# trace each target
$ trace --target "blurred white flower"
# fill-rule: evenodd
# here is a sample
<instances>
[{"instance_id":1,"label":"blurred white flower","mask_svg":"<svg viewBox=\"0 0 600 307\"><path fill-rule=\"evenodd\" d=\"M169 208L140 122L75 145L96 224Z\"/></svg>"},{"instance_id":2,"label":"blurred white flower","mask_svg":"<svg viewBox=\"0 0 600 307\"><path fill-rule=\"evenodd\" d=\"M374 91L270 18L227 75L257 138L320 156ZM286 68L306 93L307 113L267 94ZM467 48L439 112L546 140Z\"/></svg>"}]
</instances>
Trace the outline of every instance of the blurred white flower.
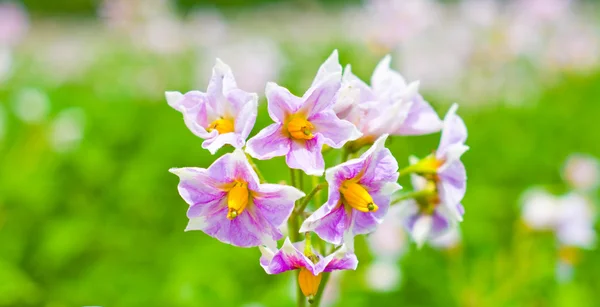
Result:
<instances>
[{"instance_id":1,"label":"blurred white flower","mask_svg":"<svg viewBox=\"0 0 600 307\"><path fill-rule=\"evenodd\" d=\"M213 46L199 58L198 75L199 84L203 84L207 82L210 75L210 70L206 67L212 67L216 58L219 58L228 64L232 69L237 83L240 88L246 91L260 93L264 92L265 86L268 81L276 80L284 61L284 58L277 44L269 38L247 38L249 39L238 40L234 43Z\"/></svg>"},{"instance_id":2,"label":"blurred white flower","mask_svg":"<svg viewBox=\"0 0 600 307\"><path fill-rule=\"evenodd\" d=\"M83 130L85 118L85 114L83 110L79 108L70 108L60 112L52 123L49 138L50 136L50 143L54 150L58 152L64 152L72 150L76 148L83 137Z\"/></svg>"},{"instance_id":3,"label":"blurred white flower","mask_svg":"<svg viewBox=\"0 0 600 307\"><path fill-rule=\"evenodd\" d=\"M27 32L29 25L28 17L26 11L20 6L10 2L8 3L0 3L0 47L5 46L12 47L21 41Z\"/></svg>"},{"instance_id":4,"label":"blurred white flower","mask_svg":"<svg viewBox=\"0 0 600 307\"><path fill-rule=\"evenodd\" d=\"M229 32L229 26L221 14L216 11L208 10L198 10L192 14L186 26L187 33L186 33L185 37L192 40L197 46L210 47L219 44L226 40Z\"/></svg>"},{"instance_id":5,"label":"blurred white flower","mask_svg":"<svg viewBox=\"0 0 600 307\"><path fill-rule=\"evenodd\" d=\"M574 246L584 248L591 248L595 245L596 235L594 227L595 219L595 213L589 201L584 197L575 193L570 193L560 198L559 203L557 230L557 237L560 244L566 246Z\"/></svg>"},{"instance_id":6,"label":"blurred white flower","mask_svg":"<svg viewBox=\"0 0 600 307\"><path fill-rule=\"evenodd\" d=\"M0 84L10 76L13 61L11 52L8 48L4 48L0 47Z\"/></svg>"},{"instance_id":7,"label":"blurred white flower","mask_svg":"<svg viewBox=\"0 0 600 307\"><path fill-rule=\"evenodd\" d=\"M19 91L16 96L13 105L14 112L18 118L27 123L39 123L46 119L50 108L50 104L49 99L45 92L34 88L26 88Z\"/></svg>"},{"instance_id":8,"label":"blurred white flower","mask_svg":"<svg viewBox=\"0 0 600 307\"><path fill-rule=\"evenodd\" d=\"M465 20L473 24L473 26L489 27L493 25L497 20L499 13L499 5L497 1L493 0L462 0L459 4L460 13Z\"/></svg>"},{"instance_id":9,"label":"blurred white flower","mask_svg":"<svg viewBox=\"0 0 600 307\"><path fill-rule=\"evenodd\" d=\"M43 51L34 54L39 62L39 64L43 69L49 81L59 84L69 80L75 80L85 73L97 57L98 48L94 48L93 42L85 32L70 32L68 33L62 33L56 37L50 37L48 41L39 46Z\"/></svg>"},{"instance_id":10,"label":"blurred white flower","mask_svg":"<svg viewBox=\"0 0 600 307\"><path fill-rule=\"evenodd\" d=\"M473 37L473 33L463 24L459 22L446 22L431 27L423 34L413 38L408 43L400 45L397 52L397 58L400 59L398 69L405 72L407 78L413 80L428 80L421 83L421 89L441 91L451 91L456 89L461 83L467 71L469 57L473 51L474 42ZM443 50L444 56L438 56L440 50Z\"/></svg>"},{"instance_id":11,"label":"blurred white flower","mask_svg":"<svg viewBox=\"0 0 600 307\"><path fill-rule=\"evenodd\" d=\"M570 186L577 190L584 191L588 191L597 187L600 182L600 164L597 159L592 156L583 154L571 154L566 161L563 170L563 176L564 178Z\"/></svg>"},{"instance_id":12,"label":"blurred white flower","mask_svg":"<svg viewBox=\"0 0 600 307\"><path fill-rule=\"evenodd\" d=\"M448 231L441 235L433 238L429 240L429 244L433 247L439 249L451 249L455 247L460 244L461 240L461 235L459 227L451 227Z\"/></svg>"},{"instance_id":13,"label":"blurred white flower","mask_svg":"<svg viewBox=\"0 0 600 307\"><path fill-rule=\"evenodd\" d=\"M436 1L422 0L369 0L366 7L370 17L369 23L361 26L367 27L368 35L367 39L376 44L389 49L393 49L402 42L418 35L431 24L439 18L440 7Z\"/></svg>"},{"instance_id":14,"label":"blurred white flower","mask_svg":"<svg viewBox=\"0 0 600 307\"><path fill-rule=\"evenodd\" d=\"M522 209L522 218L526 225L535 230L553 230L557 223L559 216L559 199L542 189L538 188L528 190L524 193L521 199Z\"/></svg>"},{"instance_id":15,"label":"blurred white flower","mask_svg":"<svg viewBox=\"0 0 600 307\"><path fill-rule=\"evenodd\" d=\"M371 233L367 238L370 249L377 258L395 261L406 251L408 243L407 237L401 221L401 206L399 205L390 207L387 217L377 228L375 232Z\"/></svg>"},{"instance_id":16,"label":"blurred white flower","mask_svg":"<svg viewBox=\"0 0 600 307\"><path fill-rule=\"evenodd\" d=\"M371 263L367 269L365 279L366 277L366 283L369 288L375 291L386 292L390 291L397 290L401 279L401 274L399 266L394 262L377 260Z\"/></svg>"}]
</instances>

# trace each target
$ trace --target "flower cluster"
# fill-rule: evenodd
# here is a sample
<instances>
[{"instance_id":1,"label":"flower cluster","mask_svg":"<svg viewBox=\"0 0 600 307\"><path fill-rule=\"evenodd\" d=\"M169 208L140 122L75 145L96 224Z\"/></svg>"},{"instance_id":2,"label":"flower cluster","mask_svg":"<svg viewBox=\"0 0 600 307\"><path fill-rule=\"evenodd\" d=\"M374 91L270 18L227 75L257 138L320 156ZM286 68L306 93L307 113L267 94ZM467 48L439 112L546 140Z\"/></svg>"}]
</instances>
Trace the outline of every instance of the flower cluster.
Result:
<instances>
[{"instance_id":1,"label":"flower cluster","mask_svg":"<svg viewBox=\"0 0 600 307\"><path fill-rule=\"evenodd\" d=\"M378 64L368 85L352 74L350 66L342 70L336 49L320 68L312 84L300 98L272 81L266 85L267 112L273 122L247 141L257 117L258 95L238 88L231 69L218 58L206 92L192 91L186 93L166 92L168 104L181 113L187 127L204 141L201 145L213 154L226 145L234 150L223 155L207 168L188 167L171 169L180 179L178 187L180 196L189 204L187 230L199 230L225 243L241 247L259 247L262 253L260 264L268 274L275 274L297 269L299 291L311 301L319 302L323 276L334 270L356 269L358 261L354 253L354 236L373 233L383 221L392 205L400 206L393 211L403 216L401 220L420 246L428 239L435 239L461 221L464 211L461 201L465 193L466 174L459 157L465 152L466 128L453 105L443 123L429 104L418 92L419 82L407 83L399 73L389 68L391 59L388 55ZM435 153L413 163L400 171L396 159L385 145L389 135L419 135L437 132L442 129L441 143ZM252 159L265 160L284 155L291 174L289 184L267 184ZM411 174L417 191L393 196L401 187L398 183L399 176ZM337 149L341 152L341 163L326 169L322 153ZM312 175L312 188L305 190L305 175ZM327 201L320 203L320 192L327 187ZM288 236L279 250L276 241L283 238L286 231ZM324 173L325 181L318 180Z\"/></svg>"},{"instance_id":2,"label":"flower cluster","mask_svg":"<svg viewBox=\"0 0 600 307\"><path fill-rule=\"evenodd\" d=\"M600 171L597 160L590 156L578 154L573 154L567 160L564 167L563 176L571 190L567 194L560 196L555 196L543 188L538 187L527 190L523 195L521 200L522 206L522 220L527 227L534 231L551 232L555 234L558 247L558 256L557 277L561 280L570 279L573 266L578 263L580 256L579 249L589 249L594 247L597 239L594 226L596 218L594 199L595 190L598 185Z\"/></svg>"}]
</instances>

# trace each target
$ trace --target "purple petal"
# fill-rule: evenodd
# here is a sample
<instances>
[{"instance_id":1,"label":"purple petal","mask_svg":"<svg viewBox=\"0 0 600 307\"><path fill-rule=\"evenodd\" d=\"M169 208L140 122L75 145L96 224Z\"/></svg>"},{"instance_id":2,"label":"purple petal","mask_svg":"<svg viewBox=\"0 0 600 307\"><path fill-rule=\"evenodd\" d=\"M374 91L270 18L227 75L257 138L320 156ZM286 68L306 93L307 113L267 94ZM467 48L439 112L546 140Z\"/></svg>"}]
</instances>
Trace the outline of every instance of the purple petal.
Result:
<instances>
[{"instance_id":1,"label":"purple petal","mask_svg":"<svg viewBox=\"0 0 600 307\"><path fill-rule=\"evenodd\" d=\"M275 240L280 238L282 234L278 233L276 229L272 229L269 224L265 220L251 214L249 210L246 210L235 219L230 220L226 217L228 210L227 206L223 206L220 210L205 216L205 225L201 230L207 234L216 238L222 242L241 247L251 247L258 246L271 239Z\"/></svg>"},{"instance_id":2,"label":"purple petal","mask_svg":"<svg viewBox=\"0 0 600 307\"><path fill-rule=\"evenodd\" d=\"M293 187L289 186L274 184L261 184L258 191L255 195L253 200L256 210L260 211L270 224L277 228L286 221L294 208L295 201L306 195L303 192Z\"/></svg>"},{"instance_id":3,"label":"purple petal","mask_svg":"<svg viewBox=\"0 0 600 307\"><path fill-rule=\"evenodd\" d=\"M438 174L440 177L440 181L438 184L439 195L443 204L448 206L448 207L458 221L462 220L462 215L460 208L456 206L462 201L466 191L466 174L464 166L460 161L455 161L447 166L443 171Z\"/></svg>"},{"instance_id":4,"label":"purple petal","mask_svg":"<svg viewBox=\"0 0 600 307\"><path fill-rule=\"evenodd\" d=\"M332 74L336 73L341 74L342 72L342 67L339 62L338 51L334 50L332 53L320 67L311 86L314 86L324 81Z\"/></svg>"},{"instance_id":5,"label":"purple petal","mask_svg":"<svg viewBox=\"0 0 600 307\"><path fill-rule=\"evenodd\" d=\"M327 109L332 109L334 102L334 98L341 85L341 73L334 73L323 79L323 81L311 87L303 96L304 103L302 107L302 111L306 112L308 118L311 118L315 115Z\"/></svg>"},{"instance_id":6,"label":"purple petal","mask_svg":"<svg viewBox=\"0 0 600 307\"><path fill-rule=\"evenodd\" d=\"M321 152L322 144L318 135L310 140L291 140L291 148L286 157L286 163L291 168L303 170L306 174L318 176L323 174L324 170L324 163L323 156Z\"/></svg>"},{"instance_id":7,"label":"purple petal","mask_svg":"<svg viewBox=\"0 0 600 307\"><path fill-rule=\"evenodd\" d=\"M390 68L391 56L387 55L379 62L375 69L371 79L371 86L379 98L389 99L392 97L396 97L402 93L403 93L406 88L406 81L401 75Z\"/></svg>"},{"instance_id":8,"label":"purple petal","mask_svg":"<svg viewBox=\"0 0 600 307\"><path fill-rule=\"evenodd\" d=\"M382 223L383 217L387 214L390 204L390 195L372 194L373 200L378 207L378 210L375 212L361 212L357 210L353 209L352 217L353 221L351 226L353 235L366 234L370 233L376 230L377 226Z\"/></svg>"},{"instance_id":9,"label":"purple petal","mask_svg":"<svg viewBox=\"0 0 600 307\"><path fill-rule=\"evenodd\" d=\"M315 126L314 133L320 133L323 137L324 143L334 148L341 148L346 142L358 139L362 135L353 124L345 120L340 120L332 110L326 110L315 115L308 120Z\"/></svg>"},{"instance_id":10,"label":"purple petal","mask_svg":"<svg viewBox=\"0 0 600 307\"><path fill-rule=\"evenodd\" d=\"M358 264L358 260L355 254L348 250L344 244L339 250L331 254L322 260L325 265L324 272L330 272L336 270L355 270Z\"/></svg>"},{"instance_id":11,"label":"purple petal","mask_svg":"<svg viewBox=\"0 0 600 307\"><path fill-rule=\"evenodd\" d=\"M320 208L304 222L299 232L303 232L312 230L322 239L330 243L338 245L342 243L344 234L350 227L351 221L351 215L346 210L344 205L341 204L333 208L330 206L325 205Z\"/></svg>"},{"instance_id":12,"label":"purple petal","mask_svg":"<svg viewBox=\"0 0 600 307\"><path fill-rule=\"evenodd\" d=\"M361 184L366 186L375 191L379 191L387 182L396 182L399 176L398 169L398 165L396 160L391 153L384 145L388 135L381 135L375 142L358 160L363 162L363 174L360 180Z\"/></svg>"},{"instance_id":13,"label":"purple petal","mask_svg":"<svg viewBox=\"0 0 600 307\"><path fill-rule=\"evenodd\" d=\"M423 99L421 95L417 95L412 101L412 103L406 119L396 132L400 135L421 135L433 133L439 131L443 126L442 122L437 114L429 104Z\"/></svg>"},{"instance_id":14,"label":"purple petal","mask_svg":"<svg viewBox=\"0 0 600 307\"><path fill-rule=\"evenodd\" d=\"M281 249L280 249L272 255L270 255L264 252L260 260L262 266L265 270L267 274L278 274L287 271L304 267L312 271L314 270L314 266L310 260L290 242L289 238L286 238L285 242Z\"/></svg>"},{"instance_id":15,"label":"purple petal","mask_svg":"<svg viewBox=\"0 0 600 307\"><path fill-rule=\"evenodd\" d=\"M202 147L208 150L211 154L215 154L220 148L227 144L229 144L238 149L242 148L244 144L244 139L240 135L236 133L231 132L229 133L219 134L217 133L214 137L206 138L204 142L202 143Z\"/></svg>"},{"instance_id":16,"label":"purple petal","mask_svg":"<svg viewBox=\"0 0 600 307\"><path fill-rule=\"evenodd\" d=\"M234 121L235 129L235 133L239 135L244 142L254 126L256 120L258 104L258 98L256 95L252 95L251 99L242 106ZM240 146L235 148L241 148Z\"/></svg>"},{"instance_id":17,"label":"purple petal","mask_svg":"<svg viewBox=\"0 0 600 307\"><path fill-rule=\"evenodd\" d=\"M230 67L217 58L214 68L213 69L212 76L209 82L206 95L209 97L209 104L220 117L227 114L233 114L234 108L229 100L225 98L225 95L237 88L237 86Z\"/></svg>"},{"instance_id":18,"label":"purple petal","mask_svg":"<svg viewBox=\"0 0 600 307\"><path fill-rule=\"evenodd\" d=\"M444 119L443 128L440 143L436 152L436 156L439 158L444 158L448 151L451 146L457 144L464 144L467 138L467 130L465 125L463 121L456 113L458 106L457 104L453 104Z\"/></svg>"},{"instance_id":19,"label":"purple petal","mask_svg":"<svg viewBox=\"0 0 600 307\"><path fill-rule=\"evenodd\" d=\"M187 167L189 168L173 168L168 171L178 176L180 180L178 187L179 192L183 199L191 206L197 204L201 204L208 203L220 198L224 197L224 192L218 188L223 183L210 177L209 173L206 169Z\"/></svg>"},{"instance_id":20,"label":"purple petal","mask_svg":"<svg viewBox=\"0 0 600 307\"><path fill-rule=\"evenodd\" d=\"M283 123L289 115L297 112L303 104L303 99L300 98L290 93L289 90L272 82L268 82L266 88L266 96L268 103L268 112L272 120L278 123Z\"/></svg>"},{"instance_id":21,"label":"purple petal","mask_svg":"<svg viewBox=\"0 0 600 307\"><path fill-rule=\"evenodd\" d=\"M209 176L219 182L228 183L238 180L242 180L246 182L250 190L254 191L258 191L259 180L257 175L250 165L244 153L240 149L236 149L233 153L229 153L224 155L215 161L208 169Z\"/></svg>"},{"instance_id":22,"label":"purple petal","mask_svg":"<svg viewBox=\"0 0 600 307\"><path fill-rule=\"evenodd\" d=\"M286 155L290 150L292 141L282 132L282 125L278 123L274 123L260 131L257 135L250 139L247 144L246 151L248 154L257 159L264 160L273 158L273 157Z\"/></svg>"}]
</instances>

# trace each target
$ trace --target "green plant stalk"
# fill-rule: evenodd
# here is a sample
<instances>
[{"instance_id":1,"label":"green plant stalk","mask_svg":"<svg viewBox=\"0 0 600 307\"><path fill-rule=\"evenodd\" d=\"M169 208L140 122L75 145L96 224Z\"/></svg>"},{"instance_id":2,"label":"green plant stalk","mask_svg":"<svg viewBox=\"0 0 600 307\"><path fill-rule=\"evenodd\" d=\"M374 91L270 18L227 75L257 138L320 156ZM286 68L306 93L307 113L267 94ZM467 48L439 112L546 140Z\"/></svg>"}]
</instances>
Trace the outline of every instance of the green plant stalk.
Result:
<instances>
[{"instance_id":1,"label":"green plant stalk","mask_svg":"<svg viewBox=\"0 0 600 307\"><path fill-rule=\"evenodd\" d=\"M435 191L424 189L424 190L409 192L401 195L392 200L391 205L394 205L404 200L410 199L414 199L418 198L425 197L432 195Z\"/></svg>"},{"instance_id":2,"label":"green plant stalk","mask_svg":"<svg viewBox=\"0 0 600 307\"><path fill-rule=\"evenodd\" d=\"M313 307L317 307L320 305L325 287L327 283L331 273L329 272L322 272L323 276L313 303L311 306Z\"/></svg>"},{"instance_id":3,"label":"green plant stalk","mask_svg":"<svg viewBox=\"0 0 600 307\"><path fill-rule=\"evenodd\" d=\"M299 205L298 205L294 211L295 214L298 215L304 212L305 209L311 200L321 189L325 188L328 184L325 182L319 184L315 186L311 192L301 200Z\"/></svg>"}]
</instances>

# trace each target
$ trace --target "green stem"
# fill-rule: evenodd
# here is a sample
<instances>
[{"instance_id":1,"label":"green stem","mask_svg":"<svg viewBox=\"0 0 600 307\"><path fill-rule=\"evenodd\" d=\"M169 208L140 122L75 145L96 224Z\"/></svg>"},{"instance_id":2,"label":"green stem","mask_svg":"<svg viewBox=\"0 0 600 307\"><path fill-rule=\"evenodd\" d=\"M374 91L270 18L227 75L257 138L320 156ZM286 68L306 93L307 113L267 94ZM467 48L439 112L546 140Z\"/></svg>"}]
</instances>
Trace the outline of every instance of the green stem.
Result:
<instances>
[{"instance_id":1,"label":"green stem","mask_svg":"<svg viewBox=\"0 0 600 307\"><path fill-rule=\"evenodd\" d=\"M266 183L266 181L259 169L254 162L253 158L248 154L246 152L246 156L249 163L258 176L260 181L260 183Z\"/></svg>"},{"instance_id":2,"label":"green stem","mask_svg":"<svg viewBox=\"0 0 600 307\"><path fill-rule=\"evenodd\" d=\"M290 180L291 186L296 187L297 187L296 181L295 170L295 169L290 168Z\"/></svg>"},{"instance_id":3,"label":"green stem","mask_svg":"<svg viewBox=\"0 0 600 307\"><path fill-rule=\"evenodd\" d=\"M414 173L417 171L417 170L414 164L406 167L399 171L399 176L402 177L409 174Z\"/></svg>"},{"instance_id":4,"label":"green stem","mask_svg":"<svg viewBox=\"0 0 600 307\"><path fill-rule=\"evenodd\" d=\"M300 204L297 206L295 211L294 212L295 214L299 214L303 212L309 203L312 198L322 189L328 186L327 182L323 182L314 187L312 191L305 197L301 200Z\"/></svg>"},{"instance_id":5,"label":"green stem","mask_svg":"<svg viewBox=\"0 0 600 307\"><path fill-rule=\"evenodd\" d=\"M350 153L350 150L344 147L342 153L342 161L341 161L342 163L347 161L349 157Z\"/></svg>"},{"instance_id":6,"label":"green stem","mask_svg":"<svg viewBox=\"0 0 600 307\"><path fill-rule=\"evenodd\" d=\"M436 192L434 191L426 189L423 190L410 192L401 195L392 200L391 204L393 205L398 203L399 202L404 200L411 199L419 198L428 196Z\"/></svg>"},{"instance_id":7,"label":"green stem","mask_svg":"<svg viewBox=\"0 0 600 307\"><path fill-rule=\"evenodd\" d=\"M322 279L320 284L314 301L311 307L317 307L320 305L323 294L323 292L327 283L331 273L329 272L324 272L323 275Z\"/></svg>"},{"instance_id":8,"label":"green stem","mask_svg":"<svg viewBox=\"0 0 600 307\"><path fill-rule=\"evenodd\" d=\"M304 191L304 172L301 170L299 170L297 171L298 175L298 181L299 189L302 191Z\"/></svg>"}]
</instances>

